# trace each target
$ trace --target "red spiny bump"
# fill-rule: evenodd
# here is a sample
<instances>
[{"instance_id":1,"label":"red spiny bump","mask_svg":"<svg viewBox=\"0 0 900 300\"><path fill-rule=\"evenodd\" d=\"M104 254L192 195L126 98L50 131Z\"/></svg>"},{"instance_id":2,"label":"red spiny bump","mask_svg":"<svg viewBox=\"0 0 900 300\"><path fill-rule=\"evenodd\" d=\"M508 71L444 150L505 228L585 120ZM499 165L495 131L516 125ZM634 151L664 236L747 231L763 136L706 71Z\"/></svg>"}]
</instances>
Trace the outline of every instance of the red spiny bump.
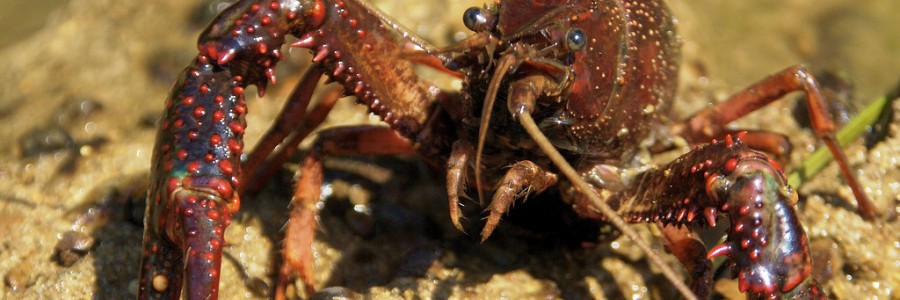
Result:
<instances>
[{"instance_id":1,"label":"red spiny bump","mask_svg":"<svg viewBox=\"0 0 900 300\"><path fill-rule=\"evenodd\" d=\"M232 187L228 182L224 180L219 178L215 178L214 180L210 180L209 184L214 188L221 197L228 199L233 197L234 195Z\"/></svg>"},{"instance_id":2,"label":"red spiny bump","mask_svg":"<svg viewBox=\"0 0 900 300\"><path fill-rule=\"evenodd\" d=\"M242 147L239 142L234 139L229 139L227 143L229 150L230 150L235 153L239 153L242 151Z\"/></svg>"},{"instance_id":3,"label":"red spiny bump","mask_svg":"<svg viewBox=\"0 0 900 300\"><path fill-rule=\"evenodd\" d=\"M717 212L715 207L708 207L704 209L704 215L707 220L710 227L714 227L716 226L716 222Z\"/></svg>"},{"instance_id":4,"label":"red spiny bump","mask_svg":"<svg viewBox=\"0 0 900 300\"><path fill-rule=\"evenodd\" d=\"M241 115L245 114L247 110L246 106L242 104L239 104L234 107L235 112Z\"/></svg>"},{"instance_id":5,"label":"red spiny bump","mask_svg":"<svg viewBox=\"0 0 900 300\"><path fill-rule=\"evenodd\" d=\"M206 84L202 84L201 86L200 84L199 90L201 94L207 94L209 91L209 86Z\"/></svg>"},{"instance_id":6,"label":"red spiny bump","mask_svg":"<svg viewBox=\"0 0 900 300\"><path fill-rule=\"evenodd\" d=\"M221 242L217 239L211 239L209 242L211 248L213 249L217 249L221 246Z\"/></svg>"},{"instance_id":7,"label":"red spiny bump","mask_svg":"<svg viewBox=\"0 0 900 300\"><path fill-rule=\"evenodd\" d=\"M738 162L737 158L730 158L730 159L726 161L725 167L724 171L725 169L726 174L731 174L729 173L733 172L736 167Z\"/></svg>"},{"instance_id":8,"label":"red spiny bump","mask_svg":"<svg viewBox=\"0 0 900 300\"><path fill-rule=\"evenodd\" d=\"M738 223L734 228L735 232L740 233L744 231L745 225L742 223Z\"/></svg>"},{"instance_id":9,"label":"red spiny bump","mask_svg":"<svg viewBox=\"0 0 900 300\"><path fill-rule=\"evenodd\" d=\"M262 25L268 25L270 24L272 20L271 17L267 16L263 16L260 21Z\"/></svg>"},{"instance_id":10,"label":"red spiny bump","mask_svg":"<svg viewBox=\"0 0 900 300\"><path fill-rule=\"evenodd\" d=\"M202 106L198 106L194 109L193 114L193 116L196 118L200 118L204 116L206 112L204 107Z\"/></svg>"},{"instance_id":11,"label":"red spiny bump","mask_svg":"<svg viewBox=\"0 0 900 300\"><path fill-rule=\"evenodd\" d=\"M760 254L760 250L759 249L755 249L751 251L749 256L751 260L756 260L758 259Z\"/></svg>"},{"instance_id":12,"label":"red spiny bump","mask_svg":"<svg viewBox=\"0 0 900 300\"><path fill-rule=\"evenodd\" d=\"M219 145L222 141L222 137L217 134L213 134L210 138L209 140L210 144L214 146Z\"/></svg>"},{"instance_id":13,"label":"red spiny bump","mask_svg":"<svg viewBox=\"0 0 900 300\"><path fill-rule=\"evenodd\" d=\"M172 193L177 189L181 187L181 182L176 178L170 178L167 183L167 194L171 194Z\"/></svg>"},{"instance_id":14,"label":"red spiny bump","mask_svg":"<svg viewBox=\"0 0 900 300\"><path fill-rule=\"evenodd\" d=\"M244 88L239 86L237 86L233 88L233 94L238 96L243 95L244 91Z\"/></svg>"},{"instance_id":15,"label":"red spiny bump","mask_svg":"<svg viewBox=\"0 0 900 300\"><path fill-rule=\"evenodd\" d=\"M211 220L218 220L220 216L219 212L215 210L211 210L207 211L207 217Z\"/></svg>"},{"instance_id":16,"label":"red spiny bump","mask_svg":"<svg viewBox=\"0 0 900 300\"><path fill-rule=\"evenodd\" d=\"M204 255L204 259L206 259L208 261L212 261L214 260L214 256L213 253L209 252L205 252Z\"/></svg>"},{"instance_id":17,"label":"red spiny bump","mask_svg":"<svg viewBox=\"0 0 900 300\"><path fill-rule=\"evenodd\" d=\"M692 222L696 216L697 208L696 206L693 206L689 211L687 215L687 222Z\"/></svg>"},{"instance_id":18,"label":"red spiny bump","mask_svg":"<svg viewBox=\"0 0 900 300\"><path fill-rule=\"evenodd\" d=\"M734 138L735 143L740 143L742 139L743 140L747 133L747 131L741 131L736 134Z\"/></svg>"},{"instance_id":19,"label":"red spiny bump","mask_svg":"<svg viewBox=\"0 0 900 300\"><path fill-rule=\"evenodd\" d=\"M218 270L214 268L211 268L208 270L209 276L214 278L218 277Z\"/></svg>"},{"instance_id":20,"label":"red spiny bump","mask_svg":"<svg viewBox=\"0 0 900 300\"><path fill-rule=\"evenodd\" d=\"M189 163L187 167L189 173L196 173L199 171L200 167L200 163L196 161L193 161Z\"/></svg>"},{"instance_id":21,"label":"red spiny bump","mask_svg":"<svg viewBox=\"0 0 900 300\"><path fill-rule=\"evenodd\" d=\"M184 160L187 158L188 154L188 153L185 149L181 149L177 151L177 156L179 160Z\"/></svg>"},{"instance_id":22,"label":"red spiny bump","mask_svg":"<svg viewBox=\"0 0 900 300\"><path fill-rule=\"evenodd\" d=\"M198 70L194 70L190 71L190 76L194 77L198 77L200 75L200 71Z\"/></svg>"},{"instance_id":23,"label":"red spiny bump","mask_svg":"<svg viewBox=\"0 0 900 300\"><path fill-rule=\"evenodd\" d=\"M266 45L267 44L262 43L258 43L257 45L257 49L260 54L264 54L266 53L268 49Z\"/></svg>"},{"instance_id":24,"label":"red spiny bump","mask_svg":"<svg viewBox=\"0 0 900 300\"><path fill-rule=\"evenodd\" d=\"M244 126L238 122L234 121L233 121L229 123L229 127L235 135L242 135L244 132Z\"/></svg>"},{"instance_id":25,"label":"red spiny bump","mask_svg":"<svg viewBox=\"0 0 900 300\"><path fill-rule=\"evenodd\" d=\"M252 27L247 27L246 30L248 34L252 34L255 33L255 27L254 27L250 26Z\"/></svg>"},{"instance_id":26,"label":"red spiny bump","mask_svg":"<svg viewBox=\"0 0 900 300\"><path fill-rule=\"evenodd\" d=\"M215 103L220 104L222 104L224 101L224 97L221 95L217 95L214 99Z\"/></svg>"},{"instance_id":27,"label":"red spiny bump","mask_svg":"<svg viewBox=\"0 0 900 300\"><path fill-rule=\"evenodd\" d=\"M196 130L192 130L188 132L188 137L190 140L194 140L195 139L199 136L199 132Z\"/></svg>"},{"instance_id":28,"label":"red spiny bump","mask_svg":"<svg viewBox=\"0 0 900 300\"><path fill-rule=\"evenodd\" d=\"M761 234L761 228L756 228L751 232L751 236L754 238L759 238L759 237Z\"/></svg>"},{"instance_id":29,"label":"red spiny bump","mask_svg":"<svg viewBox=\"0 0 900 300\"><path fill-rule=\"evenodd\" d=\"M315 62L319 62L323 60L327 57L330 52L329 48L326 44L326 46L320 47L316 54L314 55L313 60Z\"/></svg>"},{"instance_id":30,"label":"red spiny bump","mask_svg":"<svg viewBox=\"0 0 900 300\"><path fill-rule=\"evenodd\" d=\"M224 112L220 110L215 110L213 114L213 120L217 122L222 120L224 117Z\"/></svg>"},{"instance_id":31,"label":"red spiny bump","mask_svg":"<svg viewBox=\"0 0 900 300\"><path fill-rule=\"evenodd\" d=\"M269 6L271 10L278 10L280 7L280 5L278 1L271 1Z\"/></svg>"},{"instance_id":32,"label":"red spiny bump","mask_svg":"<svg viewBox=\"0 0 900 300\"><path fill-rule=\"evenodd\" d=\"M746 215L749 211L750 207L749 205L747 206L742 206L739 210L739 214L742 215Z\"/></svg>"},{"instance_id":33,"label":"red spiny bump","mask_svg":"<svg viewBox=\"0 0 900 300\"><path fill-rule=\"evenodd\" d=\"M194 101L194 97L192 96L187 96L182 99L182 104L186 106L190 106L193 105Z\"/></svg>"},{"instance_id":34,"label":"red spiny bump","mask_svg":"<svg viewBox=\"0 0 900 300\"><path fill-rule=\"evenodd\" d=\"M335 65L333 74L331 75L336 76L337 76L341 74L345 71L347 67L346 63L342 61L338 61Z\"/></svg>"},{"instance_id":35,"label":"red spiny bump","mask_svg":"<svg viewBox=\"0 0 900 300\"><path fill-rule=\"evenodd\" d=\"M253 12L257 12L259 9L259 4L257 3L251 5L251 11Z\"/></svg>"},{"instance_id":36,"label":"red spiny bump","mask_svg":"<svg viewBox=\"0 0 900 300\"><path fill-rule=\"evenodd\" d=\"M357 31L358 36L361 38L365 38L366 34L366 31L362 29L361 29Z\"/></svg>"},{"instance_id":37,"label":"red spiny bump","mask_svg":"<svg viewBox=\"0 0 900 300\"><path fill-rule=\"evenodd\" d=\"M726 134L725 141L726 147L732 147L734 144L734 142L731 135L729 133L727 136Z\"/></svg>"},{"instance_id":38,"label":"red spiny bump","mask_svg":"<svg viewBox=\"0 0 900 300\"><path fill-rule=\"evenodd\" d=\"M209 60L207 56L205 55L199 55L198 58L198 62L200 62L202 64L208 64Z\"/></svg>"},{"instance_id":39,"label":"red spiny bump","mask_svg":"<svg viewBox=\"0 0 900 300\"><path fill-rule=\"evenodd\" d=\"M307 22L307 25L316 28L320 26L323 22L325 18L327 11L324 2L320 0L316 0L313 6L311 13Z\"/></svg>"},{"instance_id":40,"label":"red spiny bump","mask_svg":"<svg viewBox=\"0 0 900 300\"><path fill-rule=\"evenodd\" d=\"M240 179L238 177L234 176L231 179L231 183L235 186L240 186Z\"/></svg>"},{"instance_id":41,"label":"red spiny bump","mask_svg":"<svg viewBox=\"0 0 900 300\"><path fill-rule=\"evenodd\" d=\"M745 249L749 248L751 245L751 240L749 239L744 239L741 243L741 247Z\"/></svg>"},{"instance_id":42,"label":"red spiny bump","mask_svg":"<svg viewBox=\"0 0 900 300\"><path fill-rule=\"evenodd\" d=\"M181 128L184 124L184 120L182 119L177 119L176 121L175 119L173 126L174 124L175 128Z\"/></svg>"},{"instance_id":43,"label":"red spiny bump","mask_svg":"<svg viewBox=\"0 0 900 300\"><path fill-rule=\"evenodd\" d=\"M174 163L170 160L165 162L164 167L165 171L170 172L168 171L172 171L174 167Z\"/></svg>"},{"instance_id":44,"label":"red spiny bump","mask_svg":"<svg viewBox=\"0 0 900 300\"><path fill-rule=\"evenodd\" d=\"M232 31L232 35L236 37L240 35L240 31L239 29L235 29Z\"/></svg>"},{"instance_id":45,"label":"red spiny bump","mask_svg":"<svg viewBox=\"0 0 900 300\"><path fill-rule=\"evenodd\" d=\"M708 259L712 259L719 256L730 256L733 252L733 250L730 244L726 243L724 243L716 246L708 252L707 257Z\"/></svg>"},{"instance_id":46,"label":"red spiny bump","mask_svg":"<svg viewBox=\"0 0 900 300\"><path fill-rule=\"evenodd\" d=\"M220 160L218 164L221 171L224 175L229 176L233 174L233 168L232 163L228 160L223 160L225 159L221 160Z\"/></svg>"},{"instance_id":47,"label":"red spiny bump","mask_svg":"<svg viewBox=\"0 0 900 300\"><path fill-rule=\"evenodd\" d=\"M213 160L214 162L215 156L213 154L209 153L207 154L206 154L204 158L206 162L211 163Z\"/></svg>"},{"instance_id":48,"label":"red spiny bump","mask_svg":"<svg viewBox=\"0 0 900 300\"><path fill-rule=\"evenodd\" d=\"M184 210L183 215L189 217L193 215L194 211L194 209L192 208L188 208ZM193 233L192 231L191 233Z\"/></svg>"},{"instance_id":49,"label":"red spiny bump","mask_svg":"<svg viewBox=\"0 0 900 300\"><path fill-rule=\"evenodd\" d=\"M358 26L358 21L355 19L352 18L348 20L349 25L354 28Z\"/></svg>"}]
</instances>

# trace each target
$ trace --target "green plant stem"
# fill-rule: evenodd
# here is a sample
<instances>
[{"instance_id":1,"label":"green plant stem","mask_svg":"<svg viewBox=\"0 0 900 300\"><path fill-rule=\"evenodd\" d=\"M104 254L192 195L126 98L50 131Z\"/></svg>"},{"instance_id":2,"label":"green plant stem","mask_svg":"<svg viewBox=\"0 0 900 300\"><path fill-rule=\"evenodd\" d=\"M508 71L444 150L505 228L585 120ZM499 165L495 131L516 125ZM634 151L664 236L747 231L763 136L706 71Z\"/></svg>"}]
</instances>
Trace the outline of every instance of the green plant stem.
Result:
<instances>
[{"instance_id":1,"label":"green plant stem","mask_svg":"<svg viewBox=\"0 0 900 300\"><path fill-rule=\"evenodd\" d=\"M896 96L891 93L874 100L856 117L853 119L837 133L836 137L841 147L844 147L864 134L869 126L876 122L882 114L884 110L891 109L890 104ZM808 157L788 175L788 183L795 188L800 186L807 180L819 172L829 163L834 159L826 147L821 147Z\"/></svg>"}]
</instances>

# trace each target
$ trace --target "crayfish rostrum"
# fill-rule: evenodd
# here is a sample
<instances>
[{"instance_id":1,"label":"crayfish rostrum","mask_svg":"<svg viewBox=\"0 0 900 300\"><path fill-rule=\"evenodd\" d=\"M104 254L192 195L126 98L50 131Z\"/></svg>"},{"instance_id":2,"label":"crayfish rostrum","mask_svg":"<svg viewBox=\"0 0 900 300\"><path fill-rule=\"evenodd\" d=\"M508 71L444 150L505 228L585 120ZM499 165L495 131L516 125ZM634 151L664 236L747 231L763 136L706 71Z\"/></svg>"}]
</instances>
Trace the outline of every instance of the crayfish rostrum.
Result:
<instances>
[{"instance_id":1,"label":"crayfish rostrum","mask_svg":"<svg viewBox=\"0 0 900 300\"><path fill-rule=\"evenodd\" d=\"M537 1L505 0L463 12L463 22L474 34L452 46L438 48L416 36L366 2L355 0L241 0L224 10L199 37L197 58L184 71L169 95L156 144L148 204L139 294L141 298L177 298L183 290L189 298L216 298L225 229L241 205L239 196L254 190L295 150L298 143L320 124L338 97L351 94L387 125L343 127L323 130L302 159L276 287L276 298L283 298L286 285L299 275L307 292L314 291L312 250L325 155L384 155L419 154L434 165L445 168L451 222L462 231L459 197L473 191L489 213L480 238L487 239L515 200L556 187L579 217L608 221L634 240L687 298L707 295L712 276L710 258L724 255L739 279L740 289L752 297L824 298L811 274L811 257L807 239L793 209L798 195L787 185L781 166L768 155L782 156L788 139L776 133L727 129L728 123L794 91L804 91L814 131L836 157L865 217L874 214L834 137L834 129L815 78L802 66L789 67L682 121L668 122L665 117L673 102L679 63L679 43L673 18L662 1ZM281 59L286 35L298 37L292 46L311 50L314 62L300 81L275 124L242 162L246 86L255 85L262 96L267 85L276 83L274 68ZM692 275L689 288L627 227L626 222L655 222L674 253ZM657 152L672 148L671 136L680 136L695 148L665 165L644 165L637 157L641 151ZM418 75L414 66L425 65L463 79L462 90L440 90ZM707 252L703 243L683 227L715 226L727 217L727 239ZM308 110L314 88L323 75L342 87L324 94L316 106Z\"/></svg>"}]
</instances>

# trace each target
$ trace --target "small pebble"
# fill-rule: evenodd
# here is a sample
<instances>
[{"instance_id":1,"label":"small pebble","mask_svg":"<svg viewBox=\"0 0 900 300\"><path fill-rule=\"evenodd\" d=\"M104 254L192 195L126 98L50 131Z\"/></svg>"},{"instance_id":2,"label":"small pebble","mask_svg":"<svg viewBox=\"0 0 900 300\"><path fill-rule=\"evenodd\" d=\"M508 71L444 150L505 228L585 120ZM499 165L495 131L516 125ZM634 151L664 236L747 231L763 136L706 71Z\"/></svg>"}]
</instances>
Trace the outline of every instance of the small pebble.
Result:
<instances>
[{"instance_id":1,"label":"small pebble","mask_svg":"<svg viewBox=\"0 0 900 300\"><path fill-rule=\"evenodd\" d=\"M92 237L84 233L75 231L69 231L64 234L62 239L56 244L54 257L59 264L64 267L69 267L75 264L93 248L95 244L95 239Z\"/></svg>"}]
</instances>

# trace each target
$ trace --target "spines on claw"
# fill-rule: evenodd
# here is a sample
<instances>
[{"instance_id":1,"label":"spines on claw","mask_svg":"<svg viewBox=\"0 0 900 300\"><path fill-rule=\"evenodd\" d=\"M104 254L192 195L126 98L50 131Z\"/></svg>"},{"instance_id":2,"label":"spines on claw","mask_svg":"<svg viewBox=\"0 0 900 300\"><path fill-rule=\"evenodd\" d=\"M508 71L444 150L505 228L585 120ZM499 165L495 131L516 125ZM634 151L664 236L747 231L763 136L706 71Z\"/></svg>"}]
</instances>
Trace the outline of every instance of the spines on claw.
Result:
<instances>
[{"instance_id":1,"label":"spines on claw","mask_svg":"<svg viewBox=\"0 0 900 300\"><path fill-rule=\"evenodd\" d=\"M696 148L663 168L642 173L634 179L635 190L624 192L619 205L628 220L635 222L659 222L666 225L715 226L720 213L726 213L730 220L727 241L708 252L708 258L726 256L738 275L740 290L753 298L785 297L790 298L819 298L823 296L811 276L811 261L807 238L793 208L797 200L796 195L788 185L779 165L764 155L751 150L741 143L738 136L728 136L725 140Z\"/></svg>"},{"instance_id":2,"label":"spines on claw","mask_svg":"<svg viewBox=\"0 0 900 300\"><path fill-rule=\"evenodd\" d=\"M317 28L310 27L308 32L298 36L299 40L291 46L310 49L313 54L313 61L322 63L328 71L330 79L343 85L347 94L356 96L359 103L366 105L370 111L380 117L394 129L407 137L411 137L418 133L432 109L431 103L420 100L432 98L428 92L427 86L420 81L411 62L403 58L401 45L411 41L407 40L389 25L377 9L359 1L347 1L337 0L324 2L322 24Z\"/></svg>"},{"instance_id":3,"label":"spines on claw","mask_svg":"<svg viewBox=\"0 0 900 300\"><path fill-rule=\"evenodd\" d=\"M248 84L256 85L261 97L270 81L273 85L276 80L274 70L275 65L283 58L280 49L285 41L285 35L297 31L301 31L308 27L316 27L321 24L323 16L322 1L306 0L270 0L266 1L241 1L226 9L207 28L201 35L198 41L198 48L202 54L207 55L217 66L230 68L237 74L242 74Z\"/></svg>"}]
</instances>

